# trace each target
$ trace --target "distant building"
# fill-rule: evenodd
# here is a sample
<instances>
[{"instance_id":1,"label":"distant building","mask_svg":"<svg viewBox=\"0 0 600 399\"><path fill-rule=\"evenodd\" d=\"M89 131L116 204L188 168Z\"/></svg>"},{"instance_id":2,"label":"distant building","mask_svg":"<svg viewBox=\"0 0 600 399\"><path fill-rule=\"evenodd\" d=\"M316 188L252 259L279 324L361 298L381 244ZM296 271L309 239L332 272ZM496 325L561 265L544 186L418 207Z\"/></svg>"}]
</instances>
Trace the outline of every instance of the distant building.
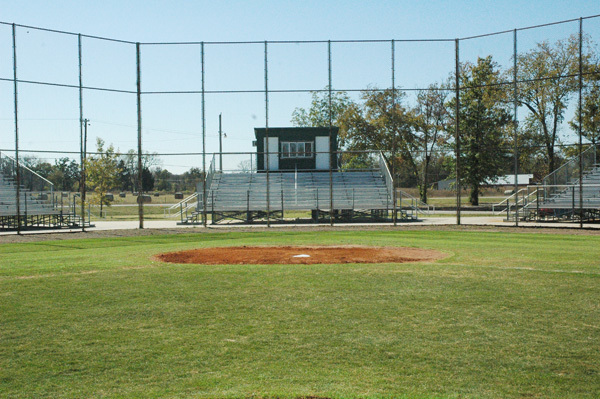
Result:
<instances>
[{"instance_id":1,"label":"distant building","mask_svg":"<svg viewBox=\"0 0 600 399\"><path fill-rule=\"evenodd\" d=\"M337 170L337 156L338 144L337 140L339 127L331 127L331 142L330 140L330 127L277 127L268 129L269 151L269 171L328 171L331 165L332 169ZM255 128L258 172L263 172L267 169L266 146L267 140L265 128Z\"/></svg>"}]
</instances>

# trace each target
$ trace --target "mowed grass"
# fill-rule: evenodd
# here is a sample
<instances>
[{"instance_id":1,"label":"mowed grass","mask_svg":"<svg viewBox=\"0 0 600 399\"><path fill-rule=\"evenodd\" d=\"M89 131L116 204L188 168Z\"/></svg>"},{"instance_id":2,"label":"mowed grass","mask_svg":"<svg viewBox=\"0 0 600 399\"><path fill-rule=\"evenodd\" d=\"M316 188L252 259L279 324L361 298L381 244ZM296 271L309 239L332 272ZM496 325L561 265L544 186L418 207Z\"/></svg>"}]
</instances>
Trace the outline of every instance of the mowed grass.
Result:
<instances>
[{"instance_id":1,"label":"mowed grass","mask_svg":"<svg viewBox=\"0 0 600 399\"><path fill-rule=\"evenodd\" d=\"M0 245L0 397L109 397L290 398L312 395L337 398L489 398L525 397L583 398L600 397L600 236L454 231L344 231L286 232L275 230L250 233L197 233L160 236L54 241ZM359 265L234 265L212 266L164 264L151 259L156 253L210 246L282 244L353 244L387 246L411 246L441 250L449 255L446 259L432 263Z\"/></svg>"}]
</instances>

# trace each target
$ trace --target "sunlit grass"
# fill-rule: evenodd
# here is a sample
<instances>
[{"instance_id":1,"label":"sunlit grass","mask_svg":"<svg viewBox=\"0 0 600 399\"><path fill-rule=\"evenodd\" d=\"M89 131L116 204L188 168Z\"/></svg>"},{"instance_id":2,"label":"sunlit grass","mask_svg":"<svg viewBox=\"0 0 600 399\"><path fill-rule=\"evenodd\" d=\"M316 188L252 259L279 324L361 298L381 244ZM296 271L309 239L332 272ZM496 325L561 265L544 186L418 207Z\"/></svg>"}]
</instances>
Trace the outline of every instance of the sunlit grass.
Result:
<instances>
[{"instance_id":1,"label":"sunlit grass","mask_svg":"<svg viewBox=\"0 0 600 399\"><path fill-rule=\"evenodd\" d=\"M595 397L600 395L600 290L599 236L584 236L446 231L370 231L298 232L261 230L254 233L206 233L163 236L55 241L0 245L0 397L279 397L288 398L310 395L350 398L433 397L491 398L506 397ZM412 246L442 250L449 257L434 263L359 265L238 265L208 266L161 264L151 258L156 253L208 246L271 245L281 244L355 244L381 246Z\"/></svg>"}]
</instances>

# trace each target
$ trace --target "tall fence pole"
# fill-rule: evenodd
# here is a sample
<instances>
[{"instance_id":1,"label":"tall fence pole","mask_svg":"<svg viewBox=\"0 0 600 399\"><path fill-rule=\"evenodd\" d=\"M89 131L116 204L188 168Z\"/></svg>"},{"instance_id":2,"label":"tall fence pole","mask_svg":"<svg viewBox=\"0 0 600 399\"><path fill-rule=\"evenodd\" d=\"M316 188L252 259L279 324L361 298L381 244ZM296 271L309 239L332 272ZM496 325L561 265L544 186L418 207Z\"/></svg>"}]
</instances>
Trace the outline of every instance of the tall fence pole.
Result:
<instances>
[{"instance_id":1,"label":"tall fence pole","mask_svg":"<svg viewBox=\"0 0 600 399\"><path fill-rule=\"evenodd\" d=\"M268 113L269 109L268 94L268 45L266 40L264 43L264 73L265 95L265 138L266 144L265 148L266 164L266 196L267 218L267 226L270 227L270 178L269 174L270 164L269 137L269 117Z\"/></svg>"},{"instance_id":2,"label":"tall fence pole","mask_svg":"<svg viewBox=\"0 0 600 399\"><path fill-rule=\"evenodd\" d=\"M396 134L395 129L393 129L392 146L392 198L393 206L392 204L393 216L392 214L393 221L393 225L397 226L396 184L395 185L396 179ZM395 73L395 42L392 38L391 45L391 71L392 93L392 112L391 117L394 118L394 115L396 103Z\"/></svg>"},{"instance_id":3,"label":"tall fence pole","mask_svg":"<svg viewBox=\"0 0 600 399\"><path fill-rule=\"evenodd\" d=\"M456 155L455 165L456 183L456 224L461 225L461 190L460 159L460 134L459 127L460 97L460 72L459 49L459 39L455 39L455 95L456 99L455 120L455 127Z\"/></svg>"},{"instance_id":4,"label":"tall fence pole","mask_svg":"<svg viewBox=\"0 0 600 399\"><path fill-rule=\"evenodd\" d=\"M518 150L518 121L517 117L518 99L517 69L517 29L514 29L513 34L513 125L514 157L514 189L516 201L515 206L515 226L519 227L518 192L518 165L519 167L518 159L519 155Z\"/></svg>"},{"instance_id":5,"label":"tall fence pole","mask_svg":"<svg viewBox=\"0 0 600 399\"><path fill-rule=\"evenodd\" d=\"M207 189L206 184L207 180L206 167L206 125L205 102L205 50L204 41L201 44L201 92L201 102L202 124L202 152L203 174L203 205L202 214L203 226L207 228Z\"/></svg>"},{"instance_id":6,"label":"tall fence pole","mask_svg":"<svg viewBox=\"0 0 600 399\"><path fill-rule=\"evenodd\" d=\"M582 135L582 92L583 82L582 78L583 72L583 18L579 18L579 72L578 91L579 99L578 106L578 129L579 141L578 145L579 149L579 209L580 228L583 228L583 158Z\"/></svg>"},{"instance_id":7,"label":"tall fence pole","mask_svg":"<svg viewBox=\"0 0 600 399\"><path fill-rule=\"evenodd\" d=\"M20 200L20 183L21 177L19 159L19 145L18 122L18 95L17 72L17 61L16 38L16 26L13 22L12 27L13 51L13 71L14 93L14 112L15 134L15 150L16 184L16 200L17 222L17 233L21 235L21 223Z\"/></svg>"},{"instance_id":8,"label":"tall fence pole","mask_svg":"<svg viewBox=\"0 0 600 399\"><path fill-rule=\"evenodd\" d=\"M85 230L85 199L86 195L85 188L85 164L84 139L84 129L83 106L83 93L82 70L82 41L81 34L78 34L78 53L79 75L79 105L80 127L80 157L81 161L80 180L80 189L81 211L81 228L83 233ZM84 122L87 126L87 121Z\"/></svg>"},{"instance_id":9,"label":"tall fence pole","mask_svg":"<svg viewBox=\"0 0 600 399\"><path fill-rule=\"evenodd\" d=\"M334 214L333 183L333 175L332 154L331 150L332 144L332 125L333 121L332 108L332 79L331 46L331 42L329 39L328 44L328 98L329 138L329 147L328 151L329 161L329 183L330 205L330 225L333 226L334 224Z\"/></svg>"},{"instance_id":10,"label":"tall fence pole","mask_svg":"<svg viewBox=\"0 0 600 399\"><path fill-rule=\"evenodd\" d=\"M142 191L143 191L142 180L142 119L141 110L142 112L141 103L141 70L140 49L140 45L139 41L136 45L136 58L137 80L137 130L138 152L138 174L137 178L138 190L138 204L139 226L140 230L144 228L144 213Z\"/></svg>"},{"instance_id":11,"label":"tall fence pole","mask_svg":"<svg viewBox=\"0 0 600 399\"><path fill-rule=\"evenodd\" d=\"M222 137L223 132L222 131L222 113L219 113L219 169L221 173L223 170L223 162L222 156L223 152Z\"/></svg>"}]
</instances>

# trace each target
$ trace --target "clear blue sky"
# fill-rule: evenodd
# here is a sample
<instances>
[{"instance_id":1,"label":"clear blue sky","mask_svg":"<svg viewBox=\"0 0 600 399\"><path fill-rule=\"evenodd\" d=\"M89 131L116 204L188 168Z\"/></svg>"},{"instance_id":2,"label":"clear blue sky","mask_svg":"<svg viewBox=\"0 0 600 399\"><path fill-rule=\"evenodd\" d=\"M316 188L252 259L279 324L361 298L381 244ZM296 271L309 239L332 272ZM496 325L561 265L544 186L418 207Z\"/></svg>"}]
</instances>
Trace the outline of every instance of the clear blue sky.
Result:
<instances>
[{"instance_id":1,"label":"clear blue sky","mask_svg":"<svg viewBox=\"0 0 600 399\"><path fill-rule=\"evenodd\" d=\"M170 41L229 41L454 38L600 14L600 3L596 1L453 1L87 1L11 1L1 0L1 21L141 42ZM55 149L78 150L78 99L76 90L39 87L21 84L19 90L21 147L28 149ZM145 150L161 152L201 152L199 95L144 95L143 102ZM77 44L75 38L20 29L17 35L19 78L77 84ZM252 151L253 127L264 126L264 94L207 95L207 152L218 150L217 125L219 111L224 114L225 151ZM269 46L269 89L320 89L327 84L327 48L324 44L302 45L291 44ZM264 86L264 54L262 45L206 47L206 90L261 90ZM200 88L199 46L150 47L142 46L142 72L143 90L196 90ZM390 86L390 43L375 44L335 44L332 49L334 89ZM89 148L93 148L93 137L100 136L123 151L136 147L136 119L135 96L86 91L84 95L85 117L91 119ZM83 43L84 85L134 90L135 86L135 47L85 39ZM401 87L414 88L445 79L453 66L454 43L396 44L396 82ZM513 39L511 34L461 43L461 60L492 54L503 66L509 63ZM271 126L287 126L294 107L308 107L310 94L271 94L269 113ZM0 82L0 148L12 148L14 144L12 82ZM523 32L519 37L519 50L530 48L543 39L554 41L577 31L575 24ZM2 26L0 32L0 78L12 78L12 40L10 27ZM177 172L201 165L196 157L162 157L162 166ZM596 42L600 42L600 19L586 21L585 27ZM228 164L235 167L240 157L232 158ZM56 155L40 155L41 159Z\"/></svg>"}]
</instances>

